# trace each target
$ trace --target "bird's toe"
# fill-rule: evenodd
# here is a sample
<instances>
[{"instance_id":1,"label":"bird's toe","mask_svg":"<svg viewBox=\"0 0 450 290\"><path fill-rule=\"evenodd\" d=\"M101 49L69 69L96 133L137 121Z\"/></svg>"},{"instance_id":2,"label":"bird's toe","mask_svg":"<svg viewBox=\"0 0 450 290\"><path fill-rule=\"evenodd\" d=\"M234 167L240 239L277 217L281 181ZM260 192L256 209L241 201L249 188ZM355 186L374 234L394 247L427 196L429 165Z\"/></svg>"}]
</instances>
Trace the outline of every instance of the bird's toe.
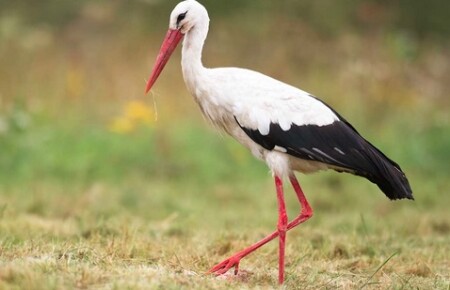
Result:
<instances>
[{"instance_id":1,"label":"bird's toe","mask_svg":"<svg viewBox=\"0 0 450 290\"><path fill-rule=\"evenodd\" d=\"M240 259L239 259L235 257L231 257L231 258L225 260L211 268L208 272L209 274L222 275L229 271L230 269L234 267L234 274L237 275L239 270L239 265Z\"/></svg>"}]
</instances>

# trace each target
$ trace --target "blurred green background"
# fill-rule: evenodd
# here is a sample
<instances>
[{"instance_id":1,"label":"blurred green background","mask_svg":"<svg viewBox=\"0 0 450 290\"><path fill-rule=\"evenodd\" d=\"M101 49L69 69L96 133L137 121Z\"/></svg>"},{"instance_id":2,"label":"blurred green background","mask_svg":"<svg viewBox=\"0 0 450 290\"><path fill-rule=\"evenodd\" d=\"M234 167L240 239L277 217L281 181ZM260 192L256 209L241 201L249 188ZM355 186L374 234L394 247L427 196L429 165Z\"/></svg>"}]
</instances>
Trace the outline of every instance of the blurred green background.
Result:
<instances>
[{"instance_id":1,"label":"blurred green background","mask_svg":"<svg viewBox=\"0 0 450 290\"><path fill-rule=\"evenodd\" d=\"M180 165L183 147L177 148L177 157L162 152L171 146L171 134L177 135L180 124L190 123L204 134L210 133L200 121L199 112L185 90L180 71L179 54L175 56L151 96L143 96L143 87L167 27L169 13L177 1L63 1L41 1L38 6L32 1L0 1L0 121L2 184L53 178L60 181L68 177L73 182L90 182L99 178L116 179L116 175L131 172L144 175L165 174L161 168L170 163ZM446 18L449 6L448 1L348 1L341 3L326 1L236 1L203 1L210 11L211 31L205 48L204 61L207 66L240 66L258 70L308 91L322 98L345 116L371 140L378 144L410 170L425 170L425 174L448 175L449 147L448 119L450 70L449 57L450 16ZM135 132L132 138L146 138L141 147L129 139L108 134L108 123L120 114L120 108L133 100L144 102L159 113L150 132ZM234 162L227 162L221 170L236 172ZM124 143L115 146L115 142L124 142L137 152L120 152L107 150L130 150ZM217 166L204 170L212 174ZM199 163L193 157L190 162Z\"/></svg>"},{"instance_id":2,"label":"blurred green background","mask_svg":"<svg viewBox=\"0 0 450 290\"><path fill-rule=\"evenodd\" d=\"M230 138L221 136L208 127L185 87L181 75L179 50L173 57L151 93L144 97L145 83L167 28L169 14L178 1L139 0L131 1L62 1L0 0L0 235L2 260L15 264L9 253L16 257L32 255L26 251L20 252L32 239L43 244L54 243L53 250L57 252L68 243L85 239L88 244L93 233L107 240L112 235L121 236L121 225L137 220L144 240L156 230L151 225L176 215L169 231L163 230L159 240L176 239L180 244L193 236L199 227L217 237L221 233L259 228L269 232L276 219L275 196L267 169ZM363 213L367 216L361 220L373 225L374 236L390 225L406 237L436 236L435 241L448 241L450 230L449 214L450 132L450 1L440 0L362 0L334 1L204 0L212 21L203 59L206 66L238 66L257 70L310 92L328 103L344 116L369 140L400 164L410 178L416 201L389 203L375 186L359 178L333 173L326 173L300 178L317 214L305 227L320 228L333 232L336 227L335 213L343 213L342 224L357 230ZM449 269L448 255L426 263L434 276ZM32 275L34 267L23 273L12 266L11 275L0 279L14 284L16 274L33 282L44 278ZM191 267L206 270L214 261L208 260ZM75 280L79 272L68 270L67 281ZM291 217L295 214L297 206L294 198L290 202ZM41 224L43 220L51 224L62 222L49 228ZM403 233L406 219L411 223ZM254 213L248 210L249 203L254 206ZM138 252L146 257L151 251ZM213 260L224 257L216 253ZM67 227L72 220L76 226ZM437 247L431 242L429 249Z\"/></svg>"}]
</instances>

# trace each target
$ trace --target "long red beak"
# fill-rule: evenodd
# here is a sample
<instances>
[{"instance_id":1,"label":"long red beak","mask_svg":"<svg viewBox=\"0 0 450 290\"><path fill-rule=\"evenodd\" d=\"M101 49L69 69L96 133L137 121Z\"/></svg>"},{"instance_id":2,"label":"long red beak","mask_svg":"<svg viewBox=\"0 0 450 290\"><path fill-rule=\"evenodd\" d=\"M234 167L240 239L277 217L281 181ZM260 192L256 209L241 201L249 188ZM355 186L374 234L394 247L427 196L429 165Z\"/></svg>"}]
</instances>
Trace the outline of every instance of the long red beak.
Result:
<instances>
[{"instance_id":1,"label":"long red beak","mask_svg":"<svg viewBox=\"0 0 450 290\"><path fill-rule=\"evenodd\" d=\"M179 30L173 29L169 29L165 37L161 47L154 66L148 81L147 82L145 93L148 93L159 76L169 59L171 55L184 35Z\"/></svg>"}]
</instances>

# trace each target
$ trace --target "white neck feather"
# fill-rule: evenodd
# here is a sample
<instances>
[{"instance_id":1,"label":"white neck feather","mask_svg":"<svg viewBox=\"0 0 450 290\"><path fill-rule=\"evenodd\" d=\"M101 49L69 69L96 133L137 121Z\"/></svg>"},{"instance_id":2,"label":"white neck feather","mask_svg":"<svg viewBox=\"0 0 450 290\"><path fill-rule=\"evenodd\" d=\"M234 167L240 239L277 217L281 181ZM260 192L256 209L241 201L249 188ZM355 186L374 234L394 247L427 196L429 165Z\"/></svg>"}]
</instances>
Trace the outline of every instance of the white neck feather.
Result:
<instances>
[{"instance_id":1,"label":"white neck feather","mask_svg":"<svg viewBox=\"0 0 450 290\"><path fill-rule=\"evenodd\" d=\"M198 23L187 32L184 39L183 43L182 56L182 66L183 76L186 84L191 93L195 96L196 95L195 88L199 88L201 85L200 80L204 75L206 70L202 63L202 53L203 47L208 31L208 26L209 24L207 20Z\"/></svg>"}]
</instances>

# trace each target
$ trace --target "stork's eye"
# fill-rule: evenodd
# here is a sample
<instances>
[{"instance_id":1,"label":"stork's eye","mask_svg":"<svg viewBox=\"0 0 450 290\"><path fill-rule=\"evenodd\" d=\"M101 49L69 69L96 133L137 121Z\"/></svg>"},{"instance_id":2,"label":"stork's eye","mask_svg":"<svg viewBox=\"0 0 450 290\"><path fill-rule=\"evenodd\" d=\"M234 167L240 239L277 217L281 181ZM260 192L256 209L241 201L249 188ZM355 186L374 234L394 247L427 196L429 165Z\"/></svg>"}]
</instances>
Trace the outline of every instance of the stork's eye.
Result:
<instances>
[{"instance_id":1,"label":"stork's eye","mask_svg":"<svg viewBox=\"0 0 450 290\"><path fill-rule=\"evenodd\" d=\"M178 15L177 20L177 24L178 26L180 22L184 19L185 19L185 17L187 13L187 11L184 13L182 13Z\"/></svg>"}]
</instances>

